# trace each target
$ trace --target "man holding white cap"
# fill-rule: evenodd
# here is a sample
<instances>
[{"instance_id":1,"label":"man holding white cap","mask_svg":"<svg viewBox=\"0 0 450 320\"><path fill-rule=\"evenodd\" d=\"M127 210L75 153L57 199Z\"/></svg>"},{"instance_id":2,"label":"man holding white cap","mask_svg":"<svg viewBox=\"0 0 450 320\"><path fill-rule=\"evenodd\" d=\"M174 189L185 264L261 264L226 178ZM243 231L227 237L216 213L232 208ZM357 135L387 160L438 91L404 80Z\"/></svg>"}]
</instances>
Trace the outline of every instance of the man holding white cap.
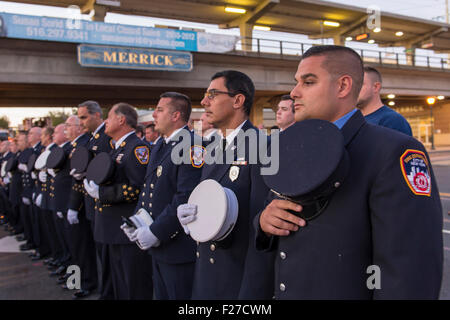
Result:
<instances>
[{"instance_id":1,"label":"man holding white cap","mask_svg":"<svg viewBox=\"0 0 450 320\"><path fill-rule=\"evenodd\" d=\"M255 231L252 227L252 220L263 207L268 190L261 176L259 163L253 164L249 163L250 159L249 144L245 137L253 131L254 136L258 136L258 129L248 120L253 102L255 89L252 80L246 75L238 71L230 70L215 73L201 103L205 109L208 122L221 131L222 135L222 143L215 151L219 154L233 154L232 162L224 162L220 161L210 164L204 163L201 180L211 179L215 180L225 188L232 190L236 196L239 208L237 220L232 231L224 238L220 240L202 242L198 244L196 255L197 256L192 299L270 299L273 295L273 254L257 252L253 244ZM195 220L198 206L191 204L185 204L178 207L178 217L181 224L189 229L189 224ZM246 154L238 154L241 145Z\"/></svg>"}]
</instances>

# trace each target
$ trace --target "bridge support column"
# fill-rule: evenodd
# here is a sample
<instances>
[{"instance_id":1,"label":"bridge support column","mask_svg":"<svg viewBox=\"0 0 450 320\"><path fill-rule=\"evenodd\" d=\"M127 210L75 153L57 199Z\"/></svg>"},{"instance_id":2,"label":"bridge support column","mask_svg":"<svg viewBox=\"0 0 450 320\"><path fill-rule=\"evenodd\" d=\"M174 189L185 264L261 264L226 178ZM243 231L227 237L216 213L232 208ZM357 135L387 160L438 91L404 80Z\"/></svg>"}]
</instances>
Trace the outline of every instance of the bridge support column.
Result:
<instances>
[{"instance_id":1,"label":"bridge support column","mask_svg":"<svg viewBox=\"0 0 450 320\"><path fill-rule=\"evenodd\" d=\"M246 23L244 22L245 23L240 24L239 29L240 27L240 32L242 48L243 51L252 51L252 40L253 24Z\"/></svg>"}]
</instances>

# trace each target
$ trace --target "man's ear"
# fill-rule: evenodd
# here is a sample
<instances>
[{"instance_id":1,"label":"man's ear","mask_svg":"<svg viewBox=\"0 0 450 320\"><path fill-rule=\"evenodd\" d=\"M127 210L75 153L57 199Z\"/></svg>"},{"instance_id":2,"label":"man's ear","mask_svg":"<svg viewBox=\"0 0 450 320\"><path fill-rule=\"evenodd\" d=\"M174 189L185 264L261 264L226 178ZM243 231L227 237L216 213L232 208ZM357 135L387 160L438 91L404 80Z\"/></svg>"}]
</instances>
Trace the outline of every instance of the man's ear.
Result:
<instances>
[{"instance_id":1,"label":"man's ear","mask_svg":"<svg viewBox=\"0 0 450 320\"><path fill-rule=\"evenodd\" d=\"M172 120L173 122L177 122L180 118L181 116L181 112L179 111L174 111L172 114Z\"/></svg>"},{"instance_id":2,"label":"man's ear","mask_svg":"<svg viewBox=\"0 0 450 320\"><path fill-rule=\"evenodd\" d=\"M233 106L233 108L238 109L243 107L245 102L245 95L243 94L239 93L233 98L235 98Z\"/></svg>"},{"instance_id":3,"label":"man's ear","mask_svg":"<svg viewBox=\"0 0 450 320\"><path fill-rule=\"evenodd\" d=\"M374 92L377 94L379 94L381 90L382 86L380 82L375 82L373 85Z\"/></svg>"},{"instance_id":4,"label":"man's ear","mask_svg":"<svg viewBox=\"0 0 450 320\"><path fill-rule=\"evenodd\" d=\"M338 93L338 98L344 98L351 94L352 89L353 85L353 79L348 75L342 75L338 80L338 86L339 84Z\"/></svg>"}]
</instances>

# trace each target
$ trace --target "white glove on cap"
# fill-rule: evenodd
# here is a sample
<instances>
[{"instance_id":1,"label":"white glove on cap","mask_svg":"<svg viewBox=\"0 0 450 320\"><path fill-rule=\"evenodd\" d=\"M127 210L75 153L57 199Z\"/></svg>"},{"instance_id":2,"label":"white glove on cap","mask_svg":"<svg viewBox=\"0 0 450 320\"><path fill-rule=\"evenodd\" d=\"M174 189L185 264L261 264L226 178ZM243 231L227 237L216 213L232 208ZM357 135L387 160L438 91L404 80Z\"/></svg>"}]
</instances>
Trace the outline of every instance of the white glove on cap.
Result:
<instances>
[{"instance_id":1,"label":"white glove on cap","mask_svg":"<svg viewBox=\"0 0 450 320\"><path fill-rule=\"evenodd\" d=\"M26 197L22 197L22 200L25 205L30 205L31 203L30 199Z\"/></svg>"},{"instance_id":2,"label":"white glove on cap","mask_svg":"<svg viewBox=\"0 0 450 320\"><path fill-rule=\"evenodd\" d=\"M42 195L41 193L36 197L35 202L36 206L41 207L42 201Z\"/></svg>"},{"instance_id":3,"label":"white glove on cap","mask_svg":"<svg viewBox=\"0 0 450 320\"><path fill-rule=\"evenodd\" d=\"M47 173L44 171L40 171L38 175L39 181L42 181L40 182L45 183L47 180Z\"/></svg>"},{"instance_id":4,"label":"white glove on cap","mask_svg":"<svg viewBox=\"0 0 450 320\"><path fill-rule=\"evenodd\" d=\"M81 180L85 177L86 174L84 173L75 173L76 169L72 169L70 172L70 175L74 177L75 179L80 181Z\"/></svg>"},{"instance_id":5,"label":"white glove on cap","mask_svg":"<svg viewBox=\"0 0 450 320\"><path fill-rule=\"evenodd\" d=\"M128 226L126 223L125 223L120 226L120 227L124 232L131 242L134 242L138 239L132 236L136 230L136 228Z\"/></svg>"},{"instance_id":6,"label":"white glove on cap","mask_svg":"<svg viewBox=\"0 0 450 320\"><path fill-rule=\"evenodd\" d=\"M139 228L133 233L132 237L137 239L139 243L142 250L146 250L150 248L151 247L157 247L160 243L159 239L152 233L149 226L144 226Z\"/></svg>"},{"instance_id":7,"label":"white glove on cap","mask_svg":"<svg viewBox=\"0 0 450 320\"><path fill-rule=\"evenodd\" d=\"M197 205L193 204L183 204L178 206L177 211L177 216L186 234L190 234L189 230L186 225L195 220L196 219L197 209Z\"/></svg>"},{"instance_id":8,"label":"white glove on cap","mask_svg":"<svg viewBox=\"0 0 450 320\"><path fill-rule=\"evenodd\" d=\"M54 169L47 169L47 172L53 177L57 176L56 175L56 171L55 173Z\"/></svg>"},{"instance_id":9,"label":"white glove on cap","mask_svg":"<svg viewBox=\"0 0 450 320\"><path fill-rule=\"evenodd\" d=\"M84 179L83 181L86 192L93 198L99 199L99 186L93 181L88 182L87 179Z\"/></svg>"},{"instance_id":10,"label":"white glove on cap","mask_svg":"<svg viewBox=\"0 0 450 320\"><path fill-rule=\"evenodd\" d=\"M79 223L78 216L78 211L72 210L73 209L68 209L67 215L67 219L69 223L69 224L74 225L72 224L77 224Z\"/></svg>"}]
</instances>

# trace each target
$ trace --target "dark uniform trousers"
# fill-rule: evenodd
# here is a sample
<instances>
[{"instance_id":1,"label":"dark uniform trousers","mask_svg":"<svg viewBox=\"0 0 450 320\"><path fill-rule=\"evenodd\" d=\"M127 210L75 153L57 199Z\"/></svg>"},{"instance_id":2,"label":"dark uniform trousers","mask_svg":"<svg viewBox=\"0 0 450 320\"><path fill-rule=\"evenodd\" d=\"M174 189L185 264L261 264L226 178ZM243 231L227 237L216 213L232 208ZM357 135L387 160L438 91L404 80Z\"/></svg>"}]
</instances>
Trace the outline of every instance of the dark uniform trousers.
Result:
<instances>
[{"instance_id":1,"label":"dark uniform trousers","mask_svg":"<svg viewBox=\"0 0 450 320\"><path fill-rule=\"evenodd\" d=\"M79 223L70 225L68 224L69 235L71 240L72 253L76 264L80 267L81 273L81 289L92 291L97 288L98 284L97 262L96 249L90 222L86 217L84 201L85 192L82 181L78 181L72 178L72 188L71 188L68 208L77 211ZM79 146L86 146L90 138L90 134L84 134L72 142L73 149ZM69 159L72 158L70 154Z\"/></svg>"},{"instance_id":2,"label":"dark uniform trousers","mask_svg":"<svg viewBox=\"0 0 450 320\"><path fill-rule=\"evenodd\" d=\"M151 299L153 295L153 289L151 275L151 257L132 244L120 228L122 221L121 216L129 217L133 214L144 178L149 156L148 147L133 133L122 142L119 147L111 152L111 156L115 164L115 168L111 183L100 186L95 217L95 227L94 240L102 244L102 277L110 276L114 299ZM110 288L103 283L102 287L101 298L106 299L111 298Z\"/></svg>"},{"instance_id":3,"label":"dark uniform trousers","mask_svg":"<svg viewBox=\"0 0 450 320\"><path fill-rule=\"evenodd\" d=\"M32 180L30 174L21 171L22 187L23 185L22 192L19 199L20 205L20 215L24 228L24 234L28 244L35 246L33 234L32 219L32 210L31 206L32 196ZM19 164L23 164L27 165L28 160L33 152L33 148L28 148L19 154L18 160ZM30 205L25 204L22 198L29 198Z\"/></svg>"},{"instance_id":4,"label":"dark uniform trousers","mask_svg":"<svg viewBox=\"0 0 450 320\"><path fill-rule=\"evenodd\" d=\"M50 188L51 184L51 177L49 174L46 181L40 183L41 189L42 198L41 207L41 217L40 221L41 225L42 233L46 235L50 246L51 256L55 259L61 260L64 255L63 247L62 247L58 238L56 226L54 218L54 200L53 198L54 194ZM58 145L53 144L47 149L51 151Z\"/></svg>"},{"instance_id":5,"label":"dark uniform trousers","mask_svg":"<svg viewBox=\"0 0 450 320\"><path fill-rule=\"evenodd\" d=\"M56 174L55 177L51 178L50 195L53 199L54 207L54 219L59 240L64 252L64 258L62 259L65 266L75 263L73 249L73 242L70 236L70 226L67 220L67 212L72 183L72 178L69 173L70 171L70 165L69 156L73 148L71 143L67 142L62 146L65 156L65 161L57 168L53 168ZM62 218L57 215L58 211L62 213Z\"/></svg>"},{"instance_id":6,"label":"dark uniform trousers","mask_svg":"<svg viewBox=\"0 0 450 320\"><path fill-rule=\"evenodd\" d=\"M237 221L231 233L224 239L220 241L209 241L199 244L197 248L197 256L192 299L271 299L273 295L273 268L274 254L257 252L254 243L253 219L262 208L268 193L268 189L263 180L260 171L260 164L250 164L250 149L254 147L255 141L246 137L254 136L259 139L265 139L265 147L270 142L267 136L259 137L258 130L247 120L242 127L242 131L227 148L227 152L233 152L234 163L214 164L204 164L201 180L213 179L234 192L237 198L239 209ZM223 146L216 149L218 159L223 156Z\"/></svg>"},{"instance_id":7,"label":"dark uniform trousers","mask_svg":"<svg viewBox=\"0 0 450 320\"><path fill-rule=\"evenodd\" d=\"M35 205L34 201L40 192L40 185L39 181L36 175L36 179L32 178L31 182L32 188L32 195L30 199L31 203L31 217L32 227L33 241L37 247L37 251L42 255L40 256L45 256L50 253L50 249L47 235L45 235L42 229L42 213L40 208ZM39 143L33 147L33 154L39 155L44 149L42 145ZM31 178L33 176L30 174Z\"/></svg>"},{"instance_id":8,"label":"dark uniform trousers","mask_svg":"<svg viewBox=\"0 0 450 320\"><path fill-rule=\"evenodd\" d=\"M308 222L306 226L285 237L266 237L259 225L259 215L254 220L257 231L256 245L259 249L274 250L276 254L276 299L438 299L441 284L443 256L442 229L442 210L436 181L423 145L413 138L390 129L366 123L361 113L357 111L341 129L350 159L350 173L334 194L325 210L316 218ZM418 159L424 159L419 164L427 164L429 175L428 182L421 185L431 184L431 193L422 195L415 194L407 182L407 175L402 172L403 164ZM367 273L368 267L374 265L380 268L381 289L368 289L367 282L372 273ZM402 158L408 149L413 151L408 159Z\"/></svg>"},{"instance_id":9,"label":"dark uniform trousers","mask_svg":"<svg viewBox=\"0 0 450 320\"><path fill-rule=\"evenodd\" d=\"M20 208L22 201L21 196L23 188L22 181L22 176L20 171L17 168L11 172L10 172L12 176L9 187L9 201L12 207L11 210L11 218L12 218L10 222L16 231L20 233L24 232L24 228L20 216ZM21 152L20 151L13 155L17 160L19 157Z\"/></svg>"},{"instance_id":10,"label":"dark uniform trousers","mask_svg":"<svg viewBox=\"0 0 450 320\"><path fill-rule=\"evenodd\" d=\"M106 299L104 300L112 299L114 295L113 290L111 277L109 269L109 263L106 267L101 265L101 261L109 261L108 251L104 244L95 241L95 246L97 258L96 262L100 275L98 287L101 294L101 299ZM109 153L113 149L112 140L109 136L105 134L105 124L103 123L97 133L92 135L86 145L87 149L91 152L94 157L101 152L105 152ZM89 194L85 193L84 199L85 215L90 225L92 236L90 237L94 238L95 224L95 213L98 201L89 196Z\"/></svg>"},{"instance_id":11,"label":"dark uniform trousers","mask_svg":"<svg viewBox=\"0 0 450 320\"><path fill-rule=\"evenodd\" d=\"M193 146L194 137L185 126L167 145L162 137L152 150L143 188L136 209L143 208L151 214L155 222L149 228L160 241L160 245L149 249L153 262L153 268L155 292L155 298L160 300L171 299L191 299L194 270L195 254L195 242L185 234L177 218L177 206L187 202L190 194L200 180L201 169L191 164L190 153L190 147ZM189 139L184 163L177 165L171 159L172 150L180 143L186 144L185 139ZM179 154L183 156L183 151Z\"/></svg>"}]
</instances>

